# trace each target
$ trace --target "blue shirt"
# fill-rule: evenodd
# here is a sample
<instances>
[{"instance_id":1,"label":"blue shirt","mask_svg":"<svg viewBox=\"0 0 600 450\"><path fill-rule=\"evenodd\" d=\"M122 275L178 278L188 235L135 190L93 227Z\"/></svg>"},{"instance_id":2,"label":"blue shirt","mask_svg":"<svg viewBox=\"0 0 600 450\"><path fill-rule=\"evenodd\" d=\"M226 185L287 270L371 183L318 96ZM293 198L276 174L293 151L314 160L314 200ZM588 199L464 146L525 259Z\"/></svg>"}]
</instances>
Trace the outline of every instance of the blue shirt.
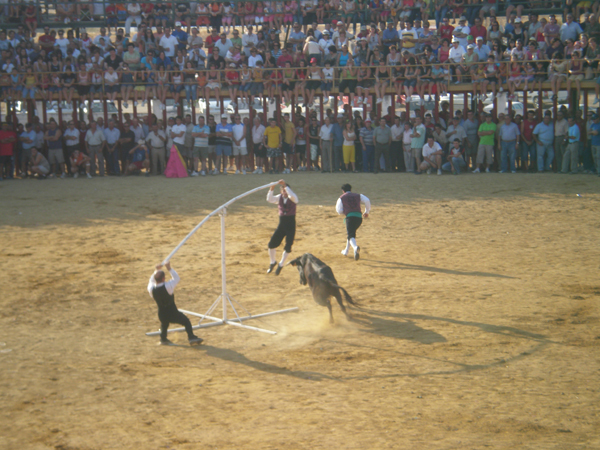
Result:
<instances>
[{"instance_id":1,"label":"blue shirt","mask_svg":"<svg viewBox=\"0 0 600 450\"><path fill-rule=\"evenodd\" d=\"M146 57L141 58L141 63L145 65L148 70L152 70L152 64L155 64L156 62L156 58L151 58L151 61L148 57L144 56Z\"/></svg>"},{"instance_id":2,"label":"blue shirt","mask_svg":"<svg viewBox=\"0 0 600 450\"><path fill-rule=\"evenodd\" d=\"M36 131L32 130L29 132L23 131L25 132L21 133L20 137L24 137L28 138L33 142L29 143L23 142L21 144L23 149L25 150L30 149L35 146L36 136Z\"/></svg>"},{"instance_id":3,"label":"blue shirt","mask_svg":"<svg viewBox=\"0 0 600 450\"><path fill-rule=\"evenodd\" d=\"M476 44L474 49L474 53L478 55L478 59L481 63L487 61L487 58L490 53L490 48L486 45L484 44L480 49Z\"/></svg>"},{"instance_id":4,"label":"blue shirt","mask_svg":"<svg viewBox=\"0 0 600 450\"><path fill-rule=\"evenodd\" d=\"M533 135L537 135L538 139L545 145L553 144L554 140L554 126L552 122L547 125L543 122L539 122L541 123L537 124L533 131Z\"/></svg>"},{"instance_id":5,"label":"blue shirt","mask_svg":"<svg viewBox=\"0 0 600 450\"><path fill-rule=\"evenodd\" d=\"M343 136L343 131L339 124L337 122L332 125L332 129L331 134L333 137L333 145L339 147L343 146L344 137Z\"/></svg>"},{"instance_id":6,"label":"blue shirt","mask_svg":"<svg viewBox=\"0 0 600 450\"><path fill-rule=\"evenodd\" d=\"M208 136L204 138L202 137L195 137L194 140L194 147L208 147ZM192 133L203 133L210 134L210 129L208 125L204 125L203 127L200 127L200 125L195 125L192 131Z\"/></svg>"},{"instance_id":7,"label":"blue shirt","mask_svg":"<svg viewBox=\"0 0 600 450\"><path fill-rule=\"evenodd\" d=\"M216 132L223 131L233 133L233 125L229 123L226 125L222 125L220 122L216 127ZM225 137L216 137L216 145L226 145L231 146L232 142L231 138Z\"/></svg>"},{"instance_id":8,"label":"blue shirt","mask_svg":"<svg viewBox=\"0 0 600 450\"><path fill-rule=\"evenodd\" d=\"M591 145L594 146L600 146L600 127L600 122L598 123L592 123L590 127L590 131L598 131L599 135L595 135L591 134Z\"/></svg>"},{"instance_id":9,"label":"blue shirt","mask_svg":"<svg viewBox=\"0 0 600 450\"><path fill-rule=\"evenodd\" d=\"M569 143L573 143L581 141L580 140L580 132L579 128L577 124L572 125L574 126L569 127L568 132L569 139Z\"/></svg>"},{"instance_id":10,"label":"blue shirt","mask_svg":"<svg viewBox=\"0 0 600 450\"><path fill-rule=\"evenodd\" d=\"M387 28L383 31L382 36L383 41L387 40L395 40L399 39L399 34L397 30L395 29L391 29ZM384 45L391 45L393 44L387 43ZM397 43L393 43L394 46Z\"/></svg>"},{"instance_id":11,"label":"blue shirt","mask_svg":"<svg viewBox=\"0 0 600 450\"><path fill-rule=\"evenodd\" d=\"M181 30L176 30L171 33L171 34L175 36L179 41L184 41L184 43L179 42L178 47L180 49L185 50L186 48L187 43L188 39L188 35L185 31Z\"/></svg>"},{"instance_id":12,"label":"blue shirt","mask_svg":"<svg viewBox=\"0 0 600 450\"><path fill-rule=\"evenodd\" d=\"M132 162L137 162L144 161L146 156L146 147L138 147L134 152L132 156Z\"/></svg>"}]
</instances>

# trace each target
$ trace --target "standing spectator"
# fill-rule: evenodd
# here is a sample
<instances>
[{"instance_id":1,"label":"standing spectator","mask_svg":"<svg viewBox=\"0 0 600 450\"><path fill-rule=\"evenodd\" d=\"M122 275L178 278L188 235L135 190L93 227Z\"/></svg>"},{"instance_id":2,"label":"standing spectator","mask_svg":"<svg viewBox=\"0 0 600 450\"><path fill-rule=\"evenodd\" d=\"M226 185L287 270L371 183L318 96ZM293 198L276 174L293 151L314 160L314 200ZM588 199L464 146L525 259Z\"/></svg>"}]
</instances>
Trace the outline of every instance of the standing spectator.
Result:
<instances>
[{"instance_id":1,"label":"standing spectator","mask_svg":"<svg viewBox=\"0 0 600 450\"><path fill-rule=\"evenodd\" d=\"M591 151L593 158L595 166L596 174L600 175L600 116L594 113L591 117L592 123L589 129L588 135L591 136ZM539 153L538 155L538 161L539 159Z\"/></svg>"},{"instance_id":2,"label":"standing spectator","mask_svg":"<svg viewBox=\"0 0 600 450\"><path fill-rule=\"evenodd\" d=\"M98 159L100 177L104 177L105 172L103 151L102 151L106 140L103 131L98 126L96 121L91 121L89 130L87 132L85 138L86 151L91 160L91 171L95 176L96 170L96 159Z\"/></svg>"},{"instance_id":3,"label":"standing spectator","mask_svg":"<svg viewBox=\"0 0 600 450\"><path fill-rule=\"evenodd\" d=\"M368 116L365 122L365 127L360 129L360 140L363 150L363 172L374 172L374 144L373 137L374 131L372 128L372 121Z\"/></svg>"},{"instance_id":4,"label":"standing spectator","mask_svg":"<svg viewBox=\"0 0 600 450\"><path fill-rule=\"evenodd\" d=\"M65 160L64 159L62 141L62 133L60 129L58 129L56 121L54 119L50 119L49 123L49 127L44 137L46 141L48 150L48 160L51 165L51 171L50 178L54 178L57 168L61 171L61 178L66 178L64 167ZM59 167L55 167L56 164Z\"/></svg>"},{"instance_id":5,"label":"standing spectator","mask_svg":"<svg viewBox=\"0 0 600 450\"><path fill-rule=\"evenodd\" d=\"M191 176L199 176L197 175L205 176L207 171L208 143L208 139L210 132L210 128L206 125L204 116L198 116L198 124L193 127L192 134L194 141L194 146L192 154L193 160L193 171ZM198 163L201 162L201 170L198 174Z\"/></svg>"},{"instance_id":6,"label":"standing spectator","mask_svg":"<svg viewBox=\"0 0 600 450\"><path fill-rule=\"evenodd\" d=\"M476 162L477 166L473 173L480 173L483 165L485 161L485 172L488 173L490 172L489 168L493 161L494 147L494 142L497 126L492 120L491 114L487 113L485 119L485 123L480 124L478 131L479 143Z\"/></svg>"},{"instance_id":7,"label":"standing spectator","mask_svg":"<svg viewBox=\"0 0 600 450\"><path fill-rule=\"evenodd\" d=\"M107 171L109 175L119 175L119 154L118 145L120 137L120 130L115 127L115 123L112 119L108 121L108 127L104 129L105 144L108 155L107 164Z\"/></svg>"},{"instance_id":8,"label":"standing spectator","mask_svg":"<svg viewBox=\"0 0 600 450\"><path fill-rule=\"evenodd\" d=\"M287 158L286 165L286 169L284 169L283 173L290 173L289 170L295 166L297 167L297 161L295 161L295 152L296 136L297 132L293 122L290 121L290 114L286 112L283 116L283 126L282 133L283 135L281 147L283 156Z\"/></svg>"},{"instance_id":9,"label":"standing spectator","mask_svg":"<svg viewBox=\"0 0 600 450\"><path fill-rule=\"evenodd\" d=\"M256 174L264 174L263 167L265 163L266 153L265 147L263 144L265 129L264 125L262 125L260 118L256 115L253 122L252 133L253 151L256 158L256 168L253 173Z\"/></svg>"},{"instance_id":10,"label":"standing spectator","mask_svg":"<svg viewBox=\"0 0 600 450\"><path fill-rule=\"evenodd\" d=\"M465 147L466 141L468 137L464 128L460 123L460 117L457 116L453 117L452 122L447 128L446 133L448 140L452 142L454 138L459 138L461 141L461 147Z\"/></svg>"},{"instance_id":11,"label":"standing spectator","mask_svg":"<svg viewBox=\"0 0 600 450\"><path fill-rule=\"evenodd\" d=\"M423 161L419 166L420 171L426 170L428 175L431 174L431 169L437 169L437 175L442 175L442 156L443 152L441 146L436 142L434 140L433 136L429 135L427 139L427 143L425 143L422 149L422 153Z\"/></svg>"},{"instance_id":12,"label":"standing spectator","mask_svg":"<svg viewBox=\"0 0 600 450\"><path fill-rule=\"evenodd\" d=\"M581 133L574 116L569 116L568 122L569 126L568 130L568 134L565 140L568 142L563 159L561 173L565 174L569 172L569 165L571 174L578 174L579 152L579 145L581 138Z\"/></svg>"},{"instance_id":13,"label":"standing spectator","mask_svg":"<svg viewBox=\"0 0 600 450\"><path fill-rule=\"evenodd\" d=\"M186 114L184 120L184 124L186 127L186 131L184 143L184 154L182 154L187 161L188 170L193 172L193 158L192 153L194 145L194 138L192 134L194 128L194 124L192 122L192 118L190 114Z\"/></svg>"},{"instance_id":14,"label":"standing spectator","mask_svg":"<svg viewBox=\"0 0 600 450\"><path fill-rule=\"evenodd\" d=\"M25 131L19 135L19 140L21 144L21 153L20 157L21 167L21 174L22 178L27 178L27 170L28 166L31 161L31 149L36 146L36 134L31 123L27 123L25 127ZM0 139L0 144L4 144L1 139L11 139L8 135ZM0 177L2 177L2 171L0 171ZM5 153L9 153L6 150ZM5 142L8 144L9 142Z\"/></svg>"},{"instance_id":15,"label":"standing spectator","mask_svg":"<svg viewBox=\"0 0 600 450\"><path fill-rule=\"evenodd\" d=\"M271 159L271 173L273 173L275 167L278 159L281 155L282 137L283 137L281 129L277 125L276 119L273 116L269 121L269 127L265 128L263 139L264 144L267 150L267 157Z\"/></svg>"},{"instance_id":16,"label":"standing spectator","mask_svg":"<svg viewBox=\"0 0 600 450\"><path fill-rule=\"evenodd\" d=\"M13 171L12 169L15 145L17 142L17 134L10 129L10 123L4 122L0 131L0 181L2 181L4 177L11 179L13 178Z\"/></svg>"},{"instance_id":17,"label":"standing spectator","mask_svg":"<svg viewBox=\"0 0 600 450\"><path fill-rule=\"evenodd\" d=\"M332 125L333 151L332 172L338 172L343 161L343 151L344 137L343 133L344 129L344 120L343 115L339 115L336 120ZM355 135L356 133L359 140L360 138L360 128L355 128ZM355 147L356 145L356 139L355 141ZM356 160L356 154L355 157Z\"/></svg>"},{"instance_id":18,"label":"standing spectator","mask_svg":"<svg viewBox=\"0 0 600 450\"><path fill-rule=\"evenodd\" d=\"M228 123L229 116L226 114L221 114L221 122L216 127L216 146L215 150L216 154L216 164L213 175L217 175L220 173L222 156L223 158L223 174L227 175L227 161L232 153L232 139L233 133L232 124Z\"/></svg>"},{"instance_id":19,"label":"standing spectator","mask_svg":"<svg viewBox=\"0 0 600 450\"><path fill-rule=\"evenodd\" d=\"M467 111L467 119L463 121L462 126L465 131L467 137L466 142L465 155L467 167L471 166L472 168L476 167L476 156L477 158L479 140L478 135L479 123L472 110Z\"/></svg>"},{"instance_id":20,"label":"standing spectator","mask_svg":"<svg viewBox=\"0 0 600 450\"><path fill-rule=\"evenodd\" d=\"M135 133L131 129L130 123L127 120L123 125L123 132L120 137L119 142L120 151L121 171L122 175L125 175L126 170L128 166L128 161L130 158L130 152L136 144L135 137Z\"/></svg>"},{"instance_id":21,"label":"standing spectator","mask_svg":"<svg viewBox=\"0 0 600 450\"><path fill-rule=\"evenodd\" d=\"M387 125L385 119L381 118L379 121L379 127L375 128L373 137L375 149L375 173L379 173L379 170L384 171L390 171L390 146L392 139L391 129ZM382 155L384 159L384 167L381 167L381 159Z\"/></svg>"},{"instance_id":22,"label":"standing spectator","mask_svg":"<svg viewBox=\"0 0 600 450\"><path fill-rule=\"evenodd\" d=\"M410 136L411 138L411 150L412 156L415 162L415 173L420 174L421 159L422 151L426 137L426 127L422 124L422 120L420 116L415 117L415 125Z\"/></svg>"},{"instance_id":23,"label":"standing spectator","mask_svg":"<svg viewBox=\"0 0 600 450\"><path fill-rule=\"evenodd\" d=\"M242 123L240 114L235 114L234 123L232 127L233 155L235 157L236 169L235 174L240 174L240 171L244 176L246 173L246 157L247 153L246 128L245 124Z\"/></svg>"},{"instance_id":24,"label":"standing spectator","mask_svg":"<svg viewBox=\"0 0 600 450\"><path fill-rule=\"evenodd\" d=\"M68 122L68 127L64 133L64 138L67 156L70 158L74 151L81 149L79 145L80 141L80 132L75 126L74 122L72 120Z\"/></svg>"},{"instance_id":25,"label":"standing spectator","mask_svg":"<svg viewBox=\"0 0 600 450\"><path fill-rule=\"evenodd\" d=\"M175 120L176 120L176 124L172 126L170 135L173 140L173 143L181 155L185 153L184 149L185 145L185 141L186 127L183 123L181 116L177 116Z\"/></svg>"},{"instance_id":26,"label":"standing spectator","mask_svg":"<svg viewBox=\"0 0 600 450\"><path fill-rule=\"evenodd\" d=\"M325 123L321 126L319 134L320 142L321 158L322 166L322 172L326 172L333 171L333 137L332 133L334 125L331 124L331 120L329 116L325 116Z\"/></svg>"},{"instance_id":27,"label":"standing spectator","mask_svg":"<svg viewBox=\"0 0 600 450\"><path fill-rule=\"evenodd\" d=\"M553 146L554 138L554 125L552 122L552 117L550 111L547 111L544 115L543 121L535 126L532 134L537 146L537 170L539 173L551 170L552 163L554 156L554 150ZM598 127L600 130L600 123Z\"/></svg>"},{"instance_id":28,"label":"standing spectator","mask_svg":"<svg viewBox=\"0 0 600 450\"><path fill-rule=\"evenodd\" d=\"M403 138L404 128L401 122L400 117L396 116L394 119L394 123L390 130L392 139L390 149L390 163L389 172L403 172Z\"/></svg>"},{"instance_id":29,"label":"standing spectator","mask_svg":"<svg viewBox=\"0 0 600 450\"><path fill-rule=\"evenodd\" d=\"M152 172L153 175L157 175L162 174L166 166L165 161L165 144L168 139L164 130L160 130L157 123L154 123L146 139L150 149ZM160 170L159 167L159 162L160 164Z\"/></svg>"},{"instance_id":30,"label":"standing spectator","mask_svg":"<svg viewBox=\"0 0 600 450\"><path fill-rule=\"evenodd\" d=\"M407 120L404 124L404 128L402 138L403 156L406 173L415 171L415 160L412 154L412 150L411 146L412 140L412 130L411 123Z\"/></svg>"},{"instance_id":31,"label":"standing spectator","mask_svg":"<svg viewBox=\"0 0 600 450\"><path fill-rule=\"evenodd\" d=\"M355 145L354 145L356 137L352 121L348 120L346 123L345 128L343 132L344 139L343 144L343 160L346 173L349 169L353 172L355 172ZM368 118L368 126L370 129L371 123ZM373 133L371 130L371 143L373 139Z\"/></svg>"},{"instance_id":32,"label":"standing spectator","mask_svg":"<svg viewBox=\"0 0 600 450\"><path fill-rule=\"evenodd\" d=\"M537 121L535 118L535 113L532 109L527 112L527 117L521 122L521 168L524 172L533 171L534 166L537 162L536 141L533 135L533 132L537 125Z\"/></svg>"},{"instance_id":33,"label":"standing spectator","mask_svg":"<svg viewBox=\"0 0 600 450\"><path fill-rule=\"evenodd\" d=\"M499 145L501 149L501 173L507 173L510 168L511 173L516 173L515 161L516 153L516 148L519 144L521 134L518 126L512 121L511 116L507 114L504 119L504 123L500 126L499 135Z\"/></svg>"},{"instance_id":34,"label":"standing spectator","mask_svg":"<svg viewBox=\"0 0 600 450\"><path fill-rule=\"evenodd\" d=\"M562 169L563 157L565 153L566 149L568 131L569 127L568 121L565 119L564 114L560 109L557 113L557 119L554 125L554 131L555 135L554 142L554 148L557 171L560 172Z\"/></svg>"}]
</instances>

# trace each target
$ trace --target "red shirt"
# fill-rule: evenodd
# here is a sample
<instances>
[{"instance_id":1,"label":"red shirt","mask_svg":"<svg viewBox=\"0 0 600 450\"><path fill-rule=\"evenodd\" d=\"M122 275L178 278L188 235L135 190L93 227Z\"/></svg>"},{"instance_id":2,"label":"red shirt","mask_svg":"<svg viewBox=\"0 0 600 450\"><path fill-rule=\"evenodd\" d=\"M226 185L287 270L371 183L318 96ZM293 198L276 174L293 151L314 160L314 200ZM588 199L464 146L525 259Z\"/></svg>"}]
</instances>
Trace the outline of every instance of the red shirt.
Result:
<instances>
[{"instance_id":1,"label":"red shirt","mask_svg":"<svg viewBox=\"0 0 600 450\"><path fill-rule=\"evenodd\" d=\"M537 123L536 121L523 120L523 137L528 141L533 141L533 131Z\"/></svg>"},{"instance_id":2,"label":"red shirt","mask_svg":"<svg viewBox=\"0 0 600 450\"><path fill-rule=\"evenodd\" d=\"M48 34L41 35L38 41L42 48L46 48L50 47L50 43L53 46L56 40L54 37Z\"/></svg>"},{"instance_id":3,"label":"red shirt","mask_svg":"<svg viewBox=\"0 0 600 450\"><path fill-rule=\"evenodd\" d=\"M441 25L440 28L440 38L443 39L447 39L450 43L452 39L452 34L455 28L451 25L447 24L449 25Z\"/></svg>"},{"instance_id":4,"label":"red shirt","mask_svg":"<svg viewBox=\"0 0 600 450\"><path fill-rule=\"evenodd\" d=\"M282 68L285 67L285 63L289 61L292 66L293 66L293 59L291 55L287 54L288 55L282 55L278 57L277 62L277 66Z\"/></svg>"},{"instance_id":5,"label":"red shirt","mask_svg":"<svg viewBox=\"0 0 600 450\"><path fill-rule=\"evenodd\" d=\"M470 35L472 35L474 40L476 41L477 37L482 37L485 43L486 40L487 32L486 28L483 25L478 27L474 26L470 28Z\"/></svg>"},{"instance_id":6,"label":"red shirt","mask_svg":"<svg viewBox=\"0 0 600 450\"><path fill-rule=\"evenodd\" d=\"M13 156L13 151L17 136L15 132L11 131L6 131L0 130L0 156ZM15 138L15 142L7 143L1 142L2 140L7 139L12 137Z\"/></svg>"},{"instance_id":7,"label":"red shirt","mask_svg":"<svg viewBox=\"0 0 600 450\"><path fill-rule=\"evenodd\" d=\"M205 40L205 45L207 49L211 49L214 45L215 43L221 39L220 36L216 36L216 37L211 34L212 35L207 36Z\"/></svg>"}]
</instances>

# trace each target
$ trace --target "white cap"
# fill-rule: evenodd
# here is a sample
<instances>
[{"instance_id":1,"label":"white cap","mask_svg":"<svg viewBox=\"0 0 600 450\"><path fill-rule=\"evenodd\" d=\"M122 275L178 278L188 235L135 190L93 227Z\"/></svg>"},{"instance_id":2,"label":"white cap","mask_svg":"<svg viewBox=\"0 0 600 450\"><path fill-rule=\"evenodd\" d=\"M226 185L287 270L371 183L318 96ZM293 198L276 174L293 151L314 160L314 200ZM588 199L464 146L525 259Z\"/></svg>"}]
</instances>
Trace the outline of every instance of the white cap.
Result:
<instances>
[{"instance_id":1,"label":"white cap","mask_svg":"<svg viewBox=\"0 0 600 450\"><path fill-rule=\"evenodd\" d=\"M221 117L223 119L227 119L230 117L226 114L222 114Z\"/></svg>"},{"instance_id":2,"label":"white cap","mask_svg":"<svg viewBox=\"0 0 600 450\"><path fill-rule=\"evenodd\" d=\"M182 25L181 22L177 21L179 22L175 22L175 26L178 27L176 26L181 26Z\"/></svg>"}]
</instances>

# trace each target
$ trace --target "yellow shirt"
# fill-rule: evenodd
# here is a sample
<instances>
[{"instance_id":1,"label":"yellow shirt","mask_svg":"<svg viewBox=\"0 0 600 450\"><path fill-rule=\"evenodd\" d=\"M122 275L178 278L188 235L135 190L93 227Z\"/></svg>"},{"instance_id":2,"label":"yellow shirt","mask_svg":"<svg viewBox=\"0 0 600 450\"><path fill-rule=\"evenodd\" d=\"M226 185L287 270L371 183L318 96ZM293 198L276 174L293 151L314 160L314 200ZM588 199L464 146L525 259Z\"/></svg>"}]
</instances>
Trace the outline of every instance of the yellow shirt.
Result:
<instances>
[{"instance_id":1,"label":"yellow shirt","mask_svg":"<svg viewBox=\"0 0 600 450\"><path fill-rule=\"evenodd\" d=\"M292 145L294 140L294 134L295 128L293 123L291 122L284 122L284 142L290 145Z\"/></svg>"},{"instance_id":2,"label":"yellow shirt","mask_svg":"<svg viewBox=\"0 0 600 450\"><path fill-rule=\"evenodd\" d=\"M267 136L267 147L272 148L278 148L280 144L281 129L277 126L273 127L269 126L265 129L264 135Z\"/></svg>"}]
</instances>

